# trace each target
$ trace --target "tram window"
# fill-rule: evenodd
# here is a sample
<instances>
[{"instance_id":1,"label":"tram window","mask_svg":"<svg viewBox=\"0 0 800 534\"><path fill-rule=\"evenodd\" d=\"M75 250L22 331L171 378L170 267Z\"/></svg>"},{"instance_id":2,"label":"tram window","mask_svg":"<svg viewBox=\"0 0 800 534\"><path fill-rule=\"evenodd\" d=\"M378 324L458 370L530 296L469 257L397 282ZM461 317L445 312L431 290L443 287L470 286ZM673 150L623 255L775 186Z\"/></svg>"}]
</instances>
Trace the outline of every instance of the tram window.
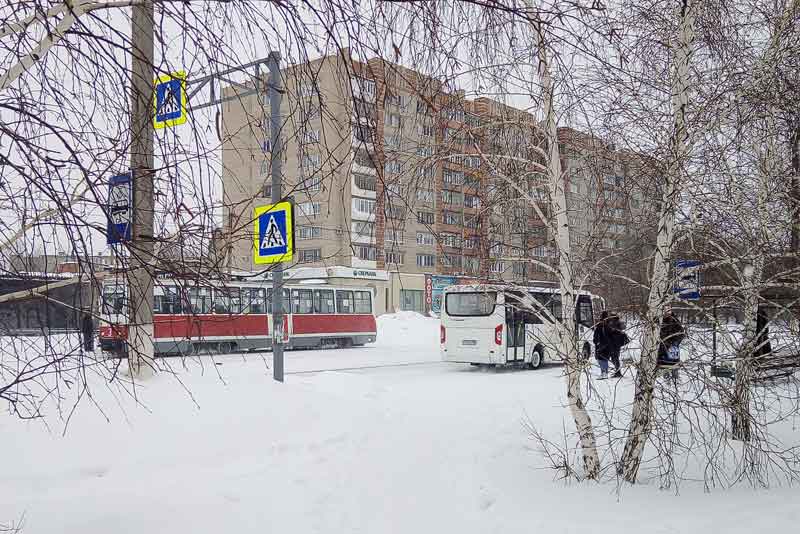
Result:
<instances>
[{"instance_id":1,"label":"tram window","mask_svg":"<svg viewBox=\"0 0 800 534\"><path fill-rule=\"evenodd\" d=\"M353 291L338 290L336 291L337 311L340 314L349 314L353 313L354 308L353 297Z\"/></svg>"},{"instance_id":2,"label":"tram window","mask_svg":"<svg viewBox=\"0 0 800 534\"><path fill-rule=\"evenodd\" d=\"M311 289L292 289L292 298L293 312L297 314L312 314L314 309L313 304L313 293Z\"/></svg>"},{"instance_id":3,"label":"tram window","mask_svg":"<svg viewBox=\"0 0 800 534\"><path fill-rule=\"evenodd\" d=\"M154 313L169 314L181 314L183 310L179 292L179 289L173 286L167 286L162 288L164 294L160 295L154 295Z\"/></svg>"},{"instance_id":4,"label":"tram window","mask_svg":"<svg viewBox=\"0 0 800 534\"><path fill-rule=\"evenodd\" d=\"M261 288L241 288L241 299L242 313L261 314L265 314L266 312L264 290Z\"/></svg>"},{"instance_id":5,"label":"tram window","mask_svg":"<svg viewBox=\"0 0 800 534\"><path fill-rule=\"evenodd\" d=\"M355 313L360 314L367 314L372 313L371 300L371 292L367 291L355 291L354 294L355 305L354 308Z\"/></svg>"},{"instance_id":6,"label":"tram window","mask_svg":"<svg viewBox=\"0 0 800 534\"><path fill-rule=\"evenodd\" d=\"M221 314L237 314L241 312L241 298L239 288L222 288L214 290L214 313Z\"/></svg>"},{"instance_id":7,"label":"tram window","mask_svg":"<svg viewBox=\"0 0 800 534\"><path fill-rule=\"evenodd\" d=\"M314 305L315 313L324 314L331 314L336 313L334 297L334 291L329 289L316 289L314 292Z\"/></svg>"},{"instance_id":8,"label":"tram window","mask_svg":"<svg viewBox=\"0 0 800 534\"><path fill-rule=\"evenodd\" d=\"M107 314L120 314L124 312L126 307L125 286L121 285L108 285L103 288L103 312Z\"/></svg>"},{"instance_id":9,"label":"tram window","mask_svg":"<svg viewBox=\"0 0 800 534\"><path fill-rule=\"evenodd\" d=\"M593 327L594 325L592 310L592 304L589 297L584 295L578 297L578 306L577 310L579 323L589 328Z\"/></svg>"},{"instance_id":10,"label":"tram window","mask_svg":"<svg viewBox=\"0 0 800 534\"><path fill-rule=\"evenodd\" d=\"M199 314L209 314L212 310L212 293L211 288L197 287L192 287L187 290L187 295L192 313Z\"/></svg>"},{"instance_id":11,"label":"tram window","mask_svg":"<svg viewBox=\"0 0 800 534\"><path fill-rule=\"evenodd\" d=\"M284 313L292 313L292 304L290 296L290 289L284 287L283 292L283 301ZM267 308L267 313L272 313L272 300L273 288L267 288L267 298L266 302Z\"/></svg>"}]
</instances>

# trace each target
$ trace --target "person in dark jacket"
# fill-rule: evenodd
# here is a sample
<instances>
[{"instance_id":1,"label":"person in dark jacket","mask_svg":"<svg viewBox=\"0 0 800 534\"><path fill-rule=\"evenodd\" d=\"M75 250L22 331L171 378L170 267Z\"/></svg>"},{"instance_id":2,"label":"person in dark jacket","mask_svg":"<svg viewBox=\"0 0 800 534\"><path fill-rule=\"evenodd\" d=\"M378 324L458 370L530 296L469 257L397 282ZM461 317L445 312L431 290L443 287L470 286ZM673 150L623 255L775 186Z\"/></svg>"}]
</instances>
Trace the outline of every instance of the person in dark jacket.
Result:
<instances>
[{"instance_id":1,"label":"person in dark jacket","mask_svg":"<svg viewBox=\"0 0 800 534\"><path fill-rule=\"evenodd\" d=\"M88 312L83 314L81 329L83 340L84 352L94 352L94 323L91 314Z\"/></svg>"},{"instance_id":2,"label":"person in dark jacket","mask_svg":"<svg viewBox=\"0 0 800 534\"><path fill-rule=\"evenodd\" d=\"M600 379L607 379L608 371L608 366L613 344L611 330L609 326L609 316L607 311L602 311L599 322L595 325L593 335L593 340L595 352L595 356L601 369Z\"/></svg>"},{"instance_id":3,"label":"person in dark jacket","mask_svg":"<svg viewBox=\"0 0 800 534\"><path fill-rule=\"evenodd\" d=\"M628 336L625 332L625 327L618 315L614 315L608 318L609 329L611 344L610 342L609 358L615 367L615 371L612 377L618 378L622 376L621 372L620 355L622 347L628 344L630 340Z\"/></svg>"},{"instance_id":4,"label":"person in dark jacket","mask_svg":"<svg viewBox=\"0 0 800 534\"><path fill-rule=\"evenodd\" d=\"M679 362L678 349L680 344L686 335L683 326L669 308L663 317L660 330L660 340L658 352L658 363L662 365L673 365Z\"/></svg>"},{"instance_id":5,"label":"person in dark jacket","mask_svg":"<svg viewBox=\"0 0 800 534\"><path fill-rule=\"evenodd\" d=\"M770 354L772 352L769 337L769 330L768 326L769 320L763 308L759 307L757 311L756 323L757 341L754 353L754 358L760 358Z\"/></svg>"}]
</instances>

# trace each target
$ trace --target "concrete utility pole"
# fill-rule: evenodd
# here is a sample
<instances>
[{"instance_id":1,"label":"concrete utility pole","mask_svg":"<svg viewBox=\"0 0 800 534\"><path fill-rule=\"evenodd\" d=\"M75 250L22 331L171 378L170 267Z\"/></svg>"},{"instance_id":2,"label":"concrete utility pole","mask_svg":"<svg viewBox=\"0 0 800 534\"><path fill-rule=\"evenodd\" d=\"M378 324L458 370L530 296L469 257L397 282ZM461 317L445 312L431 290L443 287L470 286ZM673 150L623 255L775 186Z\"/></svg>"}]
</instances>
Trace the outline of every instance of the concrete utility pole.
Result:
<instances>
[{"instance_id":1,"label":"concrete utility pole","mask_svg":"<svg viewBox=\"0 0 800 534\"><path fill-rule=\"evenodd\" d=\"M271 142L270 169L272 181L272 204L280 202L282 197L282 143L280 134L281 122L281 103L282 93L279 64L281 58L279 53L272 51L269 56L270 79L269 84L270 112L270 134ZM283 295L283 263L276 263L273 272L272 312L273 316L273 379L283 383L284 375L284 369L283 338L285 326L283 322L284 318Z\"/></svg>"},{"instance_id":2,"label":"concrete utility pole","mask_svg":"<svg viewBox=\"0 0 800 534\"><path fill-rule=\"evenodd\" d=\"M153 195L154 143L153 104L154 53L154 6L152 0L146 0L142 3L132 5L132 71L131 94L131 164L133 187L133 214L132 241L129 247L128 285L129 311L128 357L131 376L140 376L149 369L154 371L153 324L153 253L154 249L153 232L154 203Z\"/></svg>"}]
</instances>

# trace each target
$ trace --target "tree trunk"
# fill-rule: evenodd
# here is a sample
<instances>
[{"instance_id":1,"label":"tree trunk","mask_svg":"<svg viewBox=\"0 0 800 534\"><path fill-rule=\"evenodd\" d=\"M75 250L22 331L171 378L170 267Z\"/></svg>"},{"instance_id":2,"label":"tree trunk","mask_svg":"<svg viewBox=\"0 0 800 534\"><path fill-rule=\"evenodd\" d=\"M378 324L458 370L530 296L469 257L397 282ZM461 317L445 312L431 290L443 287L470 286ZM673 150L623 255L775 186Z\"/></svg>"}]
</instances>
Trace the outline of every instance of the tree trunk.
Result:
<instances>
[{"instance_id":1,"label":"tree trunk","mask_svg":"<svg viewBox=\"0 0 800 534\"><path fill-rule=\"evenodd\" d=\"M680 0L678 7L680 24L675 54L672 90L673 134L671 144L671 152L662 195L655 253L648 300L647 325L644 334L641 357L636 384L632 416L620 466L625 480L631 483L636 481L644 450L651 431L653 390L655 384L661 319L666 305L671 296L671 282L670 273L671 257L675 235L675 222L676 210L682 186L685 162L689 149L689 137L686 115L689 98L689 66L694 38L695 0Z\"/></svg>"},{"instance_id":2,"label":"tree trunk","mask_svg":"<svg viewBox=\"0 0 800 534\"><path fill-rule=\"evenodd\" d=\"M564 181L561 166L554 103L554 94L552 77L546 45L541 27L535 24L534 29L537 43L539 74L541 82L546 126L545 131L548 148L548 179L553 210L553 225L556 235L559 265L558 270L563 319L558 330L559 350L566 364L567 397L570 411L575 423L579 437L583 454L584 474L587 479L598 479L600 470L600 465L592 421L582 399L581 384L581 368L576 336L575 307L576 292L574 286L571 259L571 248Z\"/></svg>"}]
</instances>

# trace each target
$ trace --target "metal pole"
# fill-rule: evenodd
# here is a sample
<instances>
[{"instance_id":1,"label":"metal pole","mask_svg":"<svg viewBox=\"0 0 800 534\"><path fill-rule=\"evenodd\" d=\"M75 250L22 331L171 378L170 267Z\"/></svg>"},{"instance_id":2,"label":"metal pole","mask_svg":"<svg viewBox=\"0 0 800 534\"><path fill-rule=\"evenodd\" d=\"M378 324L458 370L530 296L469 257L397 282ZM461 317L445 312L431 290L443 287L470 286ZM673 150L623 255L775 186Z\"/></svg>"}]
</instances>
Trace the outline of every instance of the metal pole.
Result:
<instances>
[{"instance_id":1,"label":"metal pole","mask_svg":"<svg viewBox=\"0 0 800 534\"><path fill-rule=\"evenodd\" d=\"M129 320L128 355L131 376L138 376L149 368L154 371L153 358L153 222L154 203L153 198L154 130L152 111L153 101L154 48L154 6L151 0L132 5L132 70L131 93L131 137L130 160L133 184L133 226L128 275Z\"/></svg>"},{"instance_id":2,"label":"metal pole","mask_svg":"<svg viewBox=\"0 0 800 534\"><path fill-rule=\"evenodd\" d=\"M279 52L270 52L269 59L270 80L269 85L270 111L270 131L271 143L270 166L272 181L272 203L278 203L282 197L282 146L280 134L281 122L281 98L282 94L279 63L281 58ZM283 323L284 318L283 295L283 264L278 262L272 272L273 276L272 309L273 317L273 380L284 382L284 370L283 337L285 325Z\"/></svg>"}]
</instances>

